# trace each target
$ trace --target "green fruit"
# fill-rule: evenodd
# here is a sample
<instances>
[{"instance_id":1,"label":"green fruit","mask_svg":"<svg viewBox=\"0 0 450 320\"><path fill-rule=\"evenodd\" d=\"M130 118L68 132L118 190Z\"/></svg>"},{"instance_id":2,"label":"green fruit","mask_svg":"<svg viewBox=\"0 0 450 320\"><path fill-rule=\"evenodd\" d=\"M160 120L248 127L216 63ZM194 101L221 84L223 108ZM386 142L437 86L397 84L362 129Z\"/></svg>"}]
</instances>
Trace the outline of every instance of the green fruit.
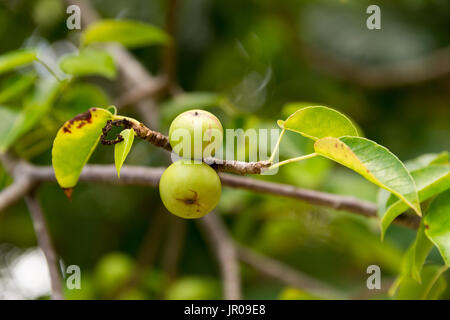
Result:
<instances>
[{"instance_id":1,"label":"green fruit","mask_svg":"<svg viewBox=\"0 0 450 320\"><path fill-rule=\"evenodd\" d=\"M220 200L221 190L221 182L219 176L211 167L204 163L190 160L179 160L171 165L166 169L161 177L159 187L161 199L167 209L172 213L183 218L199 218L207 214L214 209Z\"/></svg>"},{"instance_id":2,"label":"green fruit","mask_svg":"<svg viewBox=\"0 0 450 320\"><path fill-rule=\"evenodd\" d=\"M113 292L127 281L133 272L135 266L135 262L132 258L125 254L120 252L114 252L103 256L96 266L94 272L94 283L97 291L103 295L107 295Z\"/></svg>"},{"instance_id":3,"label":"green fruit","mask_svg":"<svg viewBox=\"0 0 450 320\"><path fill-rule=\"evenodd\" d=\"M220 284L216 279L204 276L186 276L175 281L167 290L166 299L171 300L203 300L220 299L221 290L220 289Z\"/></svg>"},{"instance_id":4,"label":"green fruit","mask_svg":"<svg viewBox=\"0 0 450 320\"><path fill-rule=\"evenodd\" d=\"M219 119L209 112L197 109L195 110L190 110L182 113L175 118L171 124L169 130L169 140L173 150L181 156L181 157L193 159L200 159L213 156L218 149L222 147L223 133L223 129Z\"/></svg>"}]
</instances>

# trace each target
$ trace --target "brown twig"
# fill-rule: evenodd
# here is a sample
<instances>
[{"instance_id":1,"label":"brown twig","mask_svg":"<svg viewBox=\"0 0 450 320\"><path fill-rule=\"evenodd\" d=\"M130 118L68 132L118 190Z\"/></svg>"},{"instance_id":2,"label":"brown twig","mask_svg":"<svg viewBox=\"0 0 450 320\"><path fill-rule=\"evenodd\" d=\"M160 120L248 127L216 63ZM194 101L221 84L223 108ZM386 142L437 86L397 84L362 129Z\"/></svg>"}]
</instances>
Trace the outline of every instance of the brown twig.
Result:
<instances>
[{"instance_id":1,"label":"brown twig","mask_svg":"<svg viewBox=\"0 0 450 320\"><path fill-rule=\"evenodd\" d=\"M64 299L63 294L60 271L58 263L58 259L51 240L50 234L47 228L45 218L40 204L34 191L33 191L25 195L25 200L31 216L38 243L44 254L46 259L49 271L52 291L52 299L56 300L60 300Z\"/></svg>"},{"instance_id":2,"label":"brown twig","mask_svg":"<svg viewBox=\"0 0 450 320\"><path fill-rule=\"evenodd\" d=\"M118 134L115 140L108 140L107 136L114 126L118 126L134 130L137 137L165 150L171 152L172 150L168 137L156 131L150 129L143 124L131 119L122 119L120 120L108 121L106 125L102 130L101 143L105 145L112 145L122 141L124 139ZM271 165L270 161L247 162L234 160L226 160L210 157L202 160L218 171L222 171L240 174L242 175L247 174L260 174Z\"/></svg>"},{"instance_id":3,"label":"brown twig","mask_svg":"<svg viewBox=\"0 0 450 320\"><path fill-rule=\"evenodd\" d=\"M231 300L237 300L242 298L240 274L236 250L232 239L223 223L214 211L198 221L198 222L205 234L211 245L211 249L216 256L221 270L223 286L223 293L224 299Z\"/></svg>"}]
</instances>

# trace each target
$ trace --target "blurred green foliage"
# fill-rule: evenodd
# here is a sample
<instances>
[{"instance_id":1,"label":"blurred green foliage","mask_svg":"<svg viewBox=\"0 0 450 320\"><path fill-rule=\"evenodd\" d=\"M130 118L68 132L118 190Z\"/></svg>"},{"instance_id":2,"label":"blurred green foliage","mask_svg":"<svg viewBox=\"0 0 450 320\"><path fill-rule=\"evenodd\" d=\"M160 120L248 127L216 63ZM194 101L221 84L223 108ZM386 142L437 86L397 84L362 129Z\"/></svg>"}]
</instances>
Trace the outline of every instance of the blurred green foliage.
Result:
<instances>
[{"instance_id":1,"label":"blurred green foliage","mask_svg":"<svg viewBox=\"0 0 450 320\"><path fill-rule=\"evenodd\" d=\"M349 61L362 68L397 63L421 57L450 44L450 4L445 1L405 0L392 2L360 0L335 1L279 0L248 1L232 0L179 1L177 12L176 43L177 79L189 94L160 103L160 130L166 133L171 120L180 112L195 106L210 110L220 118L225 128L275 128L276 120L287 118L282 107L291 102L308 102L335 107L351 117L362 129L365 136L387 147L402 160L450 149L450 95L448 75L413 85L375 89L331 74L310 56L325 56L334 61ZM56 248L66 264L80 265L82 273L82 290L66 290L66 298L79 299L109 298L136 299L220 299L220 273L215 259L196 224L189 220L181 243L181 255L175 266L166 264L170 240L170 225L156 189L79 183L70 202L55 184L44 184L39 193ZM394 226L389 231L384 242L380 242L377 222L348 213L312 206L302 202L225 188L218 209L236 241L268 255L351 294L366 292L367 266L374 264L381 266L383 279L392 280L400 271L402 256L416 235L413 231ZM66 30L65 4L58 0L18 1L0 1L0 54L30 46L47 47L57 57L73 51L73 43L79 42L79 32ZM107 106L121 94L120 86L112 80L89 76L74 80L52 104L52 111L31 131L14 144L13 151L36 164L50 164L52 140L62 123L90 107ZM279 174L265 179L376 201L377 188L356 174L325 159L318 158L280 168ZM1 74L0 103L12 111L1 118L0 131L2 137L11 131L7 118L28 105L47 107L46 101L39 100L39 79L46 75L39 67L33 65L21 69L18 74ZM123 0L117 1L95 0L93 4L104 18L124 18L164 26L165 0ZM26 206L20 203L0 214L0 242L23 248L37 245ZM304 290L287 288L273 280L263 278L251 268L242 265L245 298L306 299L316 298ZM147 230L155 224L164 231L154 245L155 261L148 266L141 284L114 296L115 291L134 271ZM164 153L143 142L136 142L125 164L159 166L168 164ZM310 152L313 144L305 138L287 133L280 150L281 157L296 156ZM131 51L152 73L161 72L161 48L146 47ZM382 31L370 31L365 27L366 9L370 3L382 6ZM91 159L92 163L113 163L113 149L100 145ZM439 286L429 294L450 299L450 293L440 279ZM0 189L11 183L10 177L0 168ZM404 285L398 296L414 290L417 284ZM434 249L430 259L442 263ZM123 113L138 118L130 108ZM434 270L431 266L423 271L429 273Z\"/></svg>"}]
</instances>

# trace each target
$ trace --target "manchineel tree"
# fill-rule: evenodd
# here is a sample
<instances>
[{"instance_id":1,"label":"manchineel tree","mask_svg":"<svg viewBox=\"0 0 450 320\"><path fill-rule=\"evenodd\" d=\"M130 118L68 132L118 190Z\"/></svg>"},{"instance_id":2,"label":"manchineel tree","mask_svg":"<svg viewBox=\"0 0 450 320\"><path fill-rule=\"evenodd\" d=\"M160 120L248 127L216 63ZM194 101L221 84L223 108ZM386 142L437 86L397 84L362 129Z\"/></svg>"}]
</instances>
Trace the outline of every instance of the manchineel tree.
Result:
<instances>
[{"instance_id":1,"label":"manchineel tree","mask_svg":"<svg viewBox=\"0 0 450 320\"><path fill-rule=\"evenodd\" d=\"M52 163L56 180L69 198L73 191L87 162L99 143L114 146L114 156L118 179L121 179L121 169L136 137L168 151L174 151L182 158L170 165L161 176L159 186L161 201L170 212L181 218L200 218L213 211L220 199L222 189L220 171L241 174L262 174L286 165L315 157L325 157L352 170L379 187L378 215L382 238L393 221L410 221L417 230L416 239L405 255L401 274L391 289L391 294L401 298L429 298L436 293L436 287L442 280L441 276L450 264L450 167L448 153L427 154L405 163L383 146L362 136L361 130L344 114L330 107L291 102L287 107L291 112L287 118L276 122L281 130L276 144L269 158L251 162L214 158L222 146L223 130L220 120L209 112L191 107L182 111L173 121L167 136L146 126L143 121L118 114L115 106L86 105L86 111L65 122L58 131L53 143ZM23 74L6 90L0 93L0 111L2 122L0 137L0 149L5 160L14 143L39 124L50 111L52 103L67 92L67 88L75 85L77 78L88 75L96 75L114 79L117 74L115 62L109 51L99 43L114 42L130 48L152 45L171 46L171 38L165 32L153 26L132 21L100 20L88 27L82 34L79 52L67 56L58 62L60 69L69 76L63 79L39 58L35 49L18 50L0 56L0 74L11 72L35 62L42 63L55 76L55 80L40 80L30 74ZM313 140L314 153L299 155L279 161L274 161L287 130ZM33 85L43 87L39 94L33 97L22 110L6 106L12 97L20 95ZM437 247L445 262L444 266L423 266L433 246ZM180 138L174 134L178 130L185 130L192 138L189 149L176 149ZM209 137L198 145L194 139L196 129L202 137ZM113 140L108 137L109 133L118 127L122 129ZM295 189L280 194L294 197ZM208 156L204 156L205 150L213 144ZM217 130L213 140L211 130ZM361 209L362 214L371 215Z\"/></svg>"}]
</instances>

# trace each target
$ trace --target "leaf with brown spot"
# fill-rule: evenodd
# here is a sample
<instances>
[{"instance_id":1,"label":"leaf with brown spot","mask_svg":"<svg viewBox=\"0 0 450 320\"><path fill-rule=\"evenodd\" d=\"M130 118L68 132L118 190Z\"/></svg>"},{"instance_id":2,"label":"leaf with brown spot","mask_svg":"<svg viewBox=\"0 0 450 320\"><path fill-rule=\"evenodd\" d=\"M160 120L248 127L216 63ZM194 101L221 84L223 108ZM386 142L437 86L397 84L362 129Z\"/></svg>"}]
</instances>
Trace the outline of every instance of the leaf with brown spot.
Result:
<instances>
[{"instance_id":1,"label":"leaf with brown spot","mask_svg":"<svg viewBox=\"0 0 450 320\"><path fill-rule=\"evenodd\" d=\"M91 108L86 112L78 115L64 124L58 132L53 144L52 155L52 162L56 178L60 186L65 189L69 189L75 187L82 170L84 166L87 162L98 143L102 132L102 128L105 126L107 121L114 117L108 110L99 108Z\"/></svg>"}]
</instances>

